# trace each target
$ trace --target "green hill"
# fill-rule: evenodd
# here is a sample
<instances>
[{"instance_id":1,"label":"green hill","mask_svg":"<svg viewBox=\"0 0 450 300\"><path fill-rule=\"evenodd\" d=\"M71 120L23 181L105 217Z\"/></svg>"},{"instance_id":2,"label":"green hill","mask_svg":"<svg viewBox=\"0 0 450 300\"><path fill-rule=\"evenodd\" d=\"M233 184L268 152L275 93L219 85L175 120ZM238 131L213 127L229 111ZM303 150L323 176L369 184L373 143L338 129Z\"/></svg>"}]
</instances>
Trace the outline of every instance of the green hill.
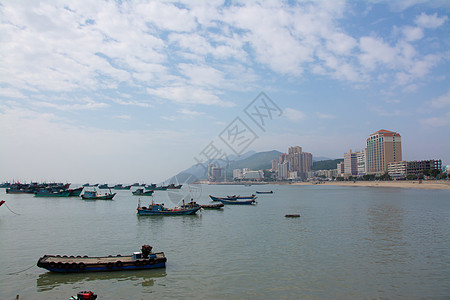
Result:
<instances>
[{"instance_id":1,"label":"green hill","mask_svg":"<svg viewBox=\"0 0 450 300\"><path fill-rule=\"evenodd\" d=\"M237 161L230 162L227 172L227 178L232 178L232 173L233 169L240 169L247 168L251 170L257 170L272 169L272 161L275 157L277 160L282 153L273 149L272 151L263 152L259 152L247 158Z\"/></svg>"},{"instance_id":2,"label":"green hill","mask_svg":"<svg viewBox=\"0 0 450 300\"><path fill-rule=\"evenodd\" d=\"M312 170L325 170L336 169L338 163L343 162L343 159L335 159L333 160L326 160L313 162Z\"/></svg>"}]
</instances>

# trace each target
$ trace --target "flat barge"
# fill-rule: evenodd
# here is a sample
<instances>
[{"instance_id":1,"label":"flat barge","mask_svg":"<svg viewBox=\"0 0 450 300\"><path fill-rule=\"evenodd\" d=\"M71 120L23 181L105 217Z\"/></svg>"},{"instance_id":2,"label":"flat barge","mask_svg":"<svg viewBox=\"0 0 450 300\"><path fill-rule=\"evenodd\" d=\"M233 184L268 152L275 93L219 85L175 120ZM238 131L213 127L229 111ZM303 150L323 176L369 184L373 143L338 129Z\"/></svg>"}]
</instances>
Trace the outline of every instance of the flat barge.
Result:
<instances>
[{"instance_id":1,"label":"flat barge","mask_svg":"<svg viewBox=\"0 0 450 300\"><path fill-rule=\"evenodd\" d=\"M37 266L52 272L67 273L92 272L114 271L133 270L137 270L159 268L164 268L167 260L163 252L151 253L152 247L148 245L143 245L141 252L134 252L133 255L124 256L120 255L112 256L112 255L100 257L77 256L45 255L38 259Z\"/></svg>"}]
</instances>

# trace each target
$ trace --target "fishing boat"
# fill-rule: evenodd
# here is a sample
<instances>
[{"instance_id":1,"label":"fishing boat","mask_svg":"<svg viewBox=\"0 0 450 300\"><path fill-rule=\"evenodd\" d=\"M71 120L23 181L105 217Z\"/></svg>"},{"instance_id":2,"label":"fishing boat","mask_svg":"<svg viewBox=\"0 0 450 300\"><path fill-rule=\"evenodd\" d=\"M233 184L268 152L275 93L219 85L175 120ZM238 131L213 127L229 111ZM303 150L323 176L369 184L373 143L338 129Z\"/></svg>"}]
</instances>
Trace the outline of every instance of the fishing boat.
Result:
<instances>
[{"instance_id":1,"label":"fishing boat","mask_svg":"<svg viewBox=\"0 0 450 300\"><path fill-rule=\"evenodd\" d=\"M145 189L152 190L155 188L156 188L156 184L152 184L145 186L144 184L145 188Z\"/></svg>"},{"instance_id":2,"label":"fishing boat","mask_svg":"<svg viewBox=\"0 0 450 300\"><path fill-rule=\"evenodd\" d=\"M134 252L133 255L124 256L120 255L112 256L113 255L99 257L77 256L45 255L38 259L37 266L46 269L51 272L68 273L93 272L110 271L138 270L158 268L164 268L167 260L163 252L153 253L151 245L143 245L140 252Z\"/></svg>"},{"instance_id":3,"label":"fishing boat","mask_svg":"<svg viewBox=\"0 0 450 300\"><path fill-rule=\"evenodd\" d=\"M146 191L145 192L143 188L139 188L132 192L133 195L140 196L152 196L154 192L153 190Z\"/></svg>"},{"instance_id":4,"label":"fishing boat","mask_svg":"<svg viewBox=\"0 0 450 300\"><path fill-rule=\"evenodd\" d=\"M273 194L273 191L256 191L257 194Z\"/></svg>"},{"instance_id":5,"label":"fishing boat","mask_svg":"<svg viewBox=\"0 0 450 300\"><path fill-rule=\"evenodd\" d=\"M242 196L238 195L237 197L236 195L230 196L228 194L226 198L231 200L234 199L251 199L255 198L255 196L257 195L253 194L250 196Z\"/></svg>"},{"instance_id":6,"label":"fishing boat","mask_svg":"<svg viewBox=\"0 0 450 300\"><path fill-rule=\"evenodd\" d=\"M163 191L167 190L167 186L156 186L153 188L151 189L155 191L161 191L159 190Z\"/></svg>"},{"instance_id":7,"label":"fishing boat","mask_svg":"<svg viewBox=\"0 0 450 300\"><path fill-rule=\"evenodd\" d=\"M82 291L78 293L77 294L76 296L72 296L68 299L71 300L96 300L98 295L91 291Z\"/></svg>"},{"instance_id":8,"label":"fishing boat","mask_svg":"<svg viewBox=\"0 0 450 300\"><path fill-rule=\"evenodd\" d=\"M131 189L131 185L125 186L122 185L122 184L118 184L114 186L113 189L118 190L129 190Z\"/></svg>"},{"instance_id":9,"label":"fishing boat","mask_svg":"<svg viewBox=\"0 0 450 300\"><path fill-rule=\"evenodd\" d=\"M82 191L84 187L79 187L81 188L71 189L67 190L70 192L69 197L76 197L80 196Z\"/></svg>"},{"instance_id":10,"label":"fishing boat","mask_svg":"<svg viewBox=\"0 0 450 300\"><path fill-rule=\"evenodd\" d=\"M81 195L82 199L89 200L112 200L116 193L112 193L100 194L95 190L91 190L93 191L86 191Z\"/></svg>"},{"instance_id":11,"label":"fishing boat","mask_svg":"<svg viewBox=\"0 0 450 300\"><path fill-rule=\"evenodd\" d=\"M238 200L228 200L224 198L219 198L218 202L219 201L223 203L223 204L240 205L249 205L256 204L256 200L255 202L256 197L252 199Z\"/></svg>"},{"instance_id":12,"label":"fishing boat","mask_svg":"<svg viewBox=\"0 0 450 300\"><path fill-rule=\"evenodd\" d=\"M37 197L69 197L70 193L70 191L69 190L61 191L43 190L42 190L34 193L34 196Z\"/></svg>"},{"instance_id":13,"label":"fishing boat","mask_svg":"<svg viewBox=\"0 0 450 300\"><path fill-rule=\"evenodd\" d=\"M182 185L181 184L177 185L173 184L169 184L167 187L166 185L167 189L181 189Z\"/></svg>"},{"instance_id":14,"label":"fishing boat","mask_svg":"<svg viewBox=\"0 0 450 300\"><path fill-rule=\"evenodd\" d=\"M152 202L148 207L142 206L141 208L140 200L137 209L137 213L139 216L144 215L191 215L196 214L197 211L201 209L201 206L196 204L188 205L184 205L180 207L168 208L164 207L164 204L159 204Z\"/></svg>"},{"instance_id":15,"label":"fishing boat","mask_svg":"<svg viewBox=\"0 0 450 300\"><path fill-rule=\"evenodd\" d=\"M228 201L243 200L249 200L256 199L256 195L246 196L236 196L218 197L210 195L209 196L213 201L230 200Z\"/></svg>"},{"instance_id":16,"label":"fishing boat","mask_svg":"<svg viewBox=\"0 0 450 300\"><path fill-rule=\"evenodd\" d=\"M6 201L2 200L0 202L0 206L2 206L5 202Z\"/></svg>"},{"instance_id":17,"label":"fishing boat","mask_svg":"<svg viewBox=\"0 0 450 300\"><path fill-rule=\"evenodd\" d=\"M224 205L223 203L215 203L217 204L202 205L204 204L200 205L203 209L221 209L225 206Z\"/></svg>"},{"instance_id":18,"label":"fishing boat","mask_svg":"<svg viewBox=\"0 0 450 300\"><path fill-rule=\"evenodd\" d=\"M100 189L109 189L112 188L108 186L108 184L102 184L97 187Z\"/></svg>"}]
</instances>

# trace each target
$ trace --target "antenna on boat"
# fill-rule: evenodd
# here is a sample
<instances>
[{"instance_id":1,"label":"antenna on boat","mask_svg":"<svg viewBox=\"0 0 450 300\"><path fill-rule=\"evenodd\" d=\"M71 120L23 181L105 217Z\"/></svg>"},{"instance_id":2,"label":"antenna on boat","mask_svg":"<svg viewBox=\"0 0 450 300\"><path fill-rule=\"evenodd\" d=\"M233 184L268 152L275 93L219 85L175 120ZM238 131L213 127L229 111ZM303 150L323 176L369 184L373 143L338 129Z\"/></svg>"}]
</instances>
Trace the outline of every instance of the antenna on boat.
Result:
<instances>
[{"instance_id":1,"label":"antenna on boat","mask_svg":"<svg viewBox=\"0 0 450 300\"><path fill-rule=\"evenodd\" d=\"M139 197L138 204L138 208L141 208L141 201Z\"/></svg>"}]
</instances>

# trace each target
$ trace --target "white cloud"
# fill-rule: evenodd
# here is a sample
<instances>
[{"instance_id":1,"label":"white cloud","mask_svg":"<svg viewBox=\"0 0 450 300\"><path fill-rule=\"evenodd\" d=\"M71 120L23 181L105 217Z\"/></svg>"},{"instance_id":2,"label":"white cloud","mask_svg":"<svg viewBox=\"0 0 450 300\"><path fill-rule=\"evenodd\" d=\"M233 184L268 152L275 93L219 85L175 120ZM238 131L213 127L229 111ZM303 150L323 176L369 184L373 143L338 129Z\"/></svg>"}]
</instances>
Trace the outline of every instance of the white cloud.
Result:
<instances>
[{"instance_id":1,"label":"white cloud","mask_svg":"<svg viewBox=\"0 0 450 300\"><path fill-rule=\"evenodd\" d=\"M421 13L421 15L417 17L416 16L415 22L417 25L423 28L436 28L441 26L446 22L448 18L447 16L439 17L438 17L437 13L436 13L432 15L428 15L424 13Z\"/></svg>"},{"instance_id":2,"label":"white cloud","mask_svg":"<svg viewBox=\"0 0 450 300\"><path fill-rule=\"evenodd\" d=\"M184 108L177 111L179 112L179 113L190 116L199 116L204 114L205 113L191 110Z\"/></svg>"},{"instance_id":3,"label":"white cloud","mask_svg":"<svg viewBox=\"0 0 450 300\"><path fill-rule=\"evenodd\" d=\"M303 112L292 108L286 108L284 112L284 116L289 120L296 123L302 121L306 116L307 115Z\"/></svg>"},{"instance_id":4,"label":"white cloud","mask_svg":"<svg viewBox=\"0 0 450 300\"><path fill-rule=\"evenodd\" d=\"M323 119L333 119L337 117L334 115L328 114L317 112L316 114L318 118Z\"/></svg>"},{"instance_id":5,"label":"white cloud","mask_svg":"<svg viewBox=\"0 0 450 300\"><path fill-rule=\"evenodd\" d=\"M420 122L422 125L430 127L441 127L445 126L449 124L449 118L447 117L431 117L429 118L421 119Z\"/></svg>"},{"instance_id":6,"label":"white cloud","mask_svg":"<svg viewBox=\"0 0 450 300\"><path fill-rule=\"evenodd\" d=\"M41 108L51 108L63 111L89 110L96 109L100 109L105 108L109 106L109 104L102 102L88 101L80 103L68 103L64 104L56 102L37 101L33 101L31 105L34 107Z\"/></svg>"},{"instance_id":7,"label":"white cloud","mask_svg":"<svg viewBox=\"0 0 450 300\"><path fill-rule=\"evenodd\" d=\"M152 95L178 103L187 104L218 105L216 106L230 107L235 105L231 102L221 100L214 92L195 87L189 86L175 86L173 87L147 88L147 92Z\"/></svg>"},{"instance_id":8,"label":"white cloud","mask_svg":"<svg viewBox=\"0 0 450 300\"><path fill-rule=\"evenodd\" d=\"M432 100L431 101L431 106L434 108L443 108L449 106L450 106L450 91L445 94Z\"/></svg>"},{"instance_id":9,"label":"white cloud","mask_svg":"<svg viewBox=\"0 0 450 300\"><path fill-rule=\"evenodd\" d=\"M418 27L406 26L402 29L406 41L413 41L420 40L424 35L423 30L420 28Z\"/></svg>"},{"instance_id":10,"label":"white cloud","mask_svg":"<svg viewBox=\"0 0 450 300\"><path fill-rule=\"evenodd\" d=\"M132 119L130 115L116 115L118 116L114 116L114 118L119 119L126 120L130 120Z\"/></svg>"}]
</instances>

